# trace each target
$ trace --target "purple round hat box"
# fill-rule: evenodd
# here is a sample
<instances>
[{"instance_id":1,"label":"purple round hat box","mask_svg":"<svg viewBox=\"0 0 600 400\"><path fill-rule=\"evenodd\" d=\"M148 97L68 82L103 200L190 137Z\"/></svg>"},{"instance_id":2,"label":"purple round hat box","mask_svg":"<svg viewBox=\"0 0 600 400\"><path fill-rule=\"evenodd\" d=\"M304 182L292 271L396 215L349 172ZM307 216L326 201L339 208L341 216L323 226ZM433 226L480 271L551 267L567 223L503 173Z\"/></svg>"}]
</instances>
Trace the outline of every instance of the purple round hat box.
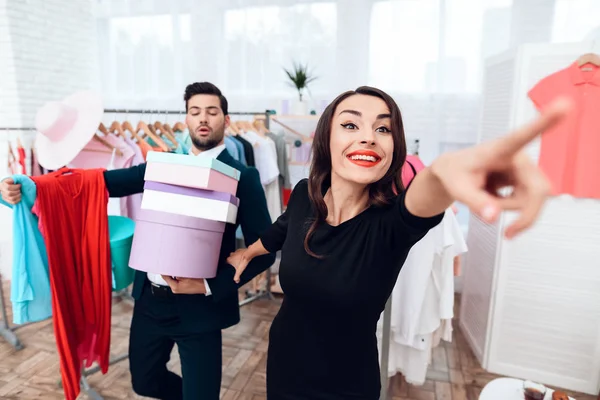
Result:
<instances>
[{"instance_id":1,"label":"purple round hat box","mask_svg":"<svg viewBox=\"0 0 600 400\"><path fill-rule=\"evenodd\" d=\"M209 220L152 210L140 209L137 217L129 265L133 269L141 271L178 277L193 278L212 278L216 276L223 234L225 227L225 222Z\"/></svg>"}]
</instances>

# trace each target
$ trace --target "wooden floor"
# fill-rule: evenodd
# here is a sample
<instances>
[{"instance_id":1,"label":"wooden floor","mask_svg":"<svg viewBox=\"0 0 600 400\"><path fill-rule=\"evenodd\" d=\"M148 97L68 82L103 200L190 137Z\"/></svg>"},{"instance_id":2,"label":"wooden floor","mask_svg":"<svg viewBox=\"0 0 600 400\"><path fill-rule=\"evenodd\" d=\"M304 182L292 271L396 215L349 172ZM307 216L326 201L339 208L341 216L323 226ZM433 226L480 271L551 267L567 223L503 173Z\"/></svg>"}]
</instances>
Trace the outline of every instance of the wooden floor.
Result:
<instances>
[{"instance_id":1,"label":"wooden floor","mask_svg":"<svg viewBox=\"0 0 600 400\"><path fill-rule=\"evenodd\" d=\"M278 309L279 303L261 300L242 308L242 323L223 332L223 377L222 400L265 400L265 374L268 331L271 322ZM62 391L57 385L59 378L58 363L51 322L45 321L16 330L26 348L17 352L0 338L0 399L17 399L21 400L40 399L64 399ZM410 386L398 375L392 379L390 386L390 398L396 400L477 400L481 390L486 383L497 377L482 370L458 328L456 319L453 343L445 343L435 350L433 364L428 373L429 379L422 387ZM132 392L127 360L110 367L106 375L96 374L89 377L89 383L106 399L143 399ZM111 351L115 356L126 352L128 345L128 331L131 317L132 305L124 301L115 301L113 308ZM169 364L172 370L180 372L176 349ZM578 400L596 400L595 396L570 393ZM80 399L88 398L81 394Z\"/></svg>"}]
</instances>

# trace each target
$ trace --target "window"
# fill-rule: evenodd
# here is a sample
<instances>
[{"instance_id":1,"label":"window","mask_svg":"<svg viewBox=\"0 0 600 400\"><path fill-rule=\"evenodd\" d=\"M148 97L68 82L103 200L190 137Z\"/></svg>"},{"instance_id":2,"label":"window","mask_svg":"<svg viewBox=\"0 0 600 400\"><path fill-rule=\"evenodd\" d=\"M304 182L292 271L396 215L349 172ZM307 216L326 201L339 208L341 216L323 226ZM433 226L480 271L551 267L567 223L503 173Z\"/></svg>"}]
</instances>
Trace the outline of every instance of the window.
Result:
<instances>
[{"instance_id":1,"label":"window","mask_svg":"<svg viewBox=\"0 0 600 400\"><path fill-rule=\"evenodd\" d=\"M439 0L395 0L377 2L373 5L370 24L369 69L369 84L392 91L405 92L424 92L430 89L435 77L435 64L438 60L439 18Z\"/></svg>"},{"instance_id":2,"label":"window","mask_svg":"<svg viewBox=\"0 0 600 400\"><path fill-rule=\"evenodd\" d=\"M221 83L229 93L256 95L261 94L276 95L289 94L290 90L283 68L290 68L294 61L307 64L319 78L309 86L313 94L326 90L328 80L335 72L336 28L336 4L331 1L321 3L299 4L285 7L279 6L249 7L227 10L224 16L224 66L227 70L225 75L227 79Z\"/></svg>"},{"instance_id":3,"label":"window","mask_svg":"<svg viewBox=\"0 0 600 400\"><path fill-rule=\"evenodd\" d=\"M552 42L572 42L583 41L590 37L599 36L599 34L593 35L595 31L600 29L600 2L597 0L555 0L554 21L552 35Z\"/></svg>"}]
</instances>

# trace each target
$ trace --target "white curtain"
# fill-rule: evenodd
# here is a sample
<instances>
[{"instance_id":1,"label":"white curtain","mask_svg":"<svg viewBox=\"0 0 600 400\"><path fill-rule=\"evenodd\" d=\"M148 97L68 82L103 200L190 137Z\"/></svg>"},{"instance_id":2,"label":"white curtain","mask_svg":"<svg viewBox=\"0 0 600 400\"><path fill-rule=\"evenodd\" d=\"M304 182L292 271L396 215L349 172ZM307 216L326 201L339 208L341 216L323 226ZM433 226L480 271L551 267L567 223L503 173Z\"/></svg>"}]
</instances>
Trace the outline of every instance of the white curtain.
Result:
<instances>
[{"instance_id":1,"label":"white curtain","mask_svg":"<svg viewBox=\"0 0 600 400\"><path fill-rule=\"evenodd\" d=\"M430 162L440 153L472 144L476 139L479 116L480 90L484 59L526 42L573 42L600 36L600 1L596 0L231 0L208 1L176 0L168 2L156 0L96 0L97 20L103 93L107 106L123 108L183 109L183 90L188 83L203 80L211 81L220 87L229 100L231 111L261 111L274 108L279 114L287 114L297 94L287 82L282 68L291 66L294 61L306 63L318 78L310 87L309 106L319 113L338 93L364 84L376 86L393 95L402 110L408 138L420 139L420 153L425 162ZM458 215L466 219L467 212Z\"/></svg>"}]
</instances>

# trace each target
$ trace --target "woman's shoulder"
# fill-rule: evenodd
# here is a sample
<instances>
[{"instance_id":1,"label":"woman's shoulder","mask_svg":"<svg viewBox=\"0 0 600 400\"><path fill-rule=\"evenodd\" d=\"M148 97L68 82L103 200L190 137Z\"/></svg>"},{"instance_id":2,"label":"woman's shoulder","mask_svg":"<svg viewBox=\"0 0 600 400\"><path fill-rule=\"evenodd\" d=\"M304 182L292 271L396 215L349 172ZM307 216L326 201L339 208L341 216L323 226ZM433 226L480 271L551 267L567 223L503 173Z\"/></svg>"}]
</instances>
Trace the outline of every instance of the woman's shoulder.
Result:
<instances>
[{"instance_id":1,"label":"woman's shoulder","mask_svg":"<svg viewBox=\"0 0 600 400\"><path fill-rule=\"evenodd\" d=\"M292 191L288 204L291 205L293 204L296 207L301 204L307 204L310 202L309 193L308 182L308 178L304 178L296 183Z\"/></svg>"},{"instance_id":2,"label":"woman's shoulder","mask_svg":"<svg viewBox=\"0 0 600 400\"><path fill-rule=\"evenodd\" d=\"M307 178L303 178L295 185L294 190L295 191L308 193L308 183L309 179Z\"/></svg>"}]
</instances>

